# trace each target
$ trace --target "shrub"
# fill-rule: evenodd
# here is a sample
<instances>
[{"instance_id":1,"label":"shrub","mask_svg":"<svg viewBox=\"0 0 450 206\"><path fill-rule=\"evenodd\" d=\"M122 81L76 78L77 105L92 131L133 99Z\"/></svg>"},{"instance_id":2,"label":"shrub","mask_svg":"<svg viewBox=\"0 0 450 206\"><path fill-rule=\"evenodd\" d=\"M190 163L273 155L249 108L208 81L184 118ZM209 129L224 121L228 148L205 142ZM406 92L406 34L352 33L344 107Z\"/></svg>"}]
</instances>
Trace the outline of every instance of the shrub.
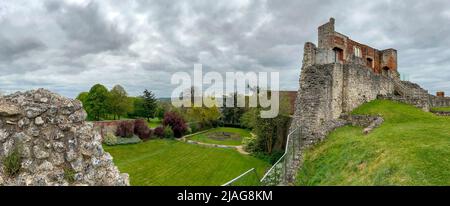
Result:
<instances>
[{"instance_id":1,"label":"shrub","mask_svg":"<svg viewBox=\"0 0 450 206\"><path fill-rule=\"evenodd\" d=\"M198 130L207 130L212 128L212 126L211 122L203 122L198 125L200 125L200 129Z\"/></svg>"},{"instance_id":2,"label":"shrub","mask_svg":"<svg viewBox=\"0 0 450 206\"><path fill-rule=\"evenodd\" d=\"M257 147L257 142L256 144L257 139L256 136L250 135L252 136L244 137L243 138L242 143L244 147L244 150L250 153L256 152L257 150L256 145Z\"/></svg>"},{"instance_id":3,"label":"shrub","mask_svg":"<svg viewBox=\"0 0 450 206\"><path fill-rule=\"evenodd\" d=\"M154 129L154 135L160 138L163 138L164 136L164 128L161 126L158 127Z\"/></svg>"},{"instance_id":4,"label":"shrub","mask_svg":"<svg viewBox=\"0 0 450 206\"><path fill-rule=\"evenodd\" d=\"M5 173L11 177L13 177L16 175L17 175L21 168L21 158L19 150L20 149L16 146L13 151L11 151L8 155L4 157L3 161L4 169Z\"/></svg>"},{"instance_id":5,"label":"shrub","mask_svg":"<svg viewBox=\"0 0 450 206\"><path fill-rule=\"evenodd\" d=\"M164 138L174 138L174 133L171 127L169 126L168 126L164 128L163 135Z\"/></svg>"},{"instance_id":6,"label":"shrub","mask_svg":"<svg viewBox=\"0 0 450 206\"><path fill-rule=\"evenodd\" d=\"M115 134L109 133L103 138L103 143L109 146L111 146L116 145L118 140L117 136L113 135Z\"/></svg>"},{"instance_id":7,"label":"shrub","mask_svg":"<svg viewBox=\"0 0 450 206\"><path fill-rule=\"evenodd\" d=\"M253 156L266 162L267 162L272 165L276 163L281 157L284 153L283 151L275 151L271 154L270 154L262 152L258 152L252 153L252 157Z\"/></svg>"},{"instance_id":8,"label":"shrub","mask_svg":"<svg viewBox=\"0 0 450 206\"><path fill-rule=\"evenodd\" d=\"M184 120L179 114L172 112L167 112L164 117L163 124L165 127L170 126L172 129L174 136L174 137L179 138L183 136L187 130L187 126Z\"/></svg>"},{"instance_id":9,"label":"shrub","mask_svg":"<svg viewBox=\"0 0 450 206\"><path fill-rule=\"evenodd\" d=\"M119 137L116 145L121 145L134 144L141 143L142 141L139 137L134 135L135 136L133 136L129 138L121 138Z\"/></svg>"},{"instance_id":10,"label":"shrub","mask_svg":"<svg viewBox=\"0 0 450 206\"><path fill-rule=\"evenodd\" d=\"M133 136L134 132L134 122L132 121L123 121L119 123L116 133L116 136L128 138Z\"/></svg>"},{"instance_id":11,"label":"shrub","mask_svg":"<svg viewBox=\"0 0 450 206\"><path fill-rule=\"evenodd\" d=\"M194 133L195 133L200 130L197 129L199 129L198 124L195 122L191 123L189 123L189 128L191 128L191 132Z\"/></svg>"},{"instance_id":12,"label":"shrub","mask_svg":"<svg viewBox=\"0 0 450 206\"><path fill-rule=\"evenodd\" d=\"M151 130L148 126L147 122L143 119L139 119L135 121L134 130L134 134L135 134L141 139L149 139L151 136Z\"/></svg>"},{"instance_id":13,"label":"shrub","mask_svg":"<svg viewBox=\"0 0 450 206\"><path fill-rule=\"evenodd\" d=\"M120 137L116 137L116 136L112 134L109 134L104 137L103 143L109 146L122 145L130 144L134 144L142 142L142 141L138 136L134 135L131 137L124 138Z\"/></svg>"},{"instance_id":14,"label":"shrub","mask_svg":"<svg viewBox=\"0 0 450 206\"><path fill-rule=\"evenodd\" d=\"M220 121L218 120L215 120L211 121L211 124L213 128L219 127L220 123Z\"/></svg>"},{"instance_id":15,"label":"shrub","mask_svg":"<svg viewBox=\"0 0 450 206\"><path fill-rule=\"evenodd\" d=\"M192 134L192 129L189 127L188 126L186 133L187 134Z\"/></svg>"}]
</instances>

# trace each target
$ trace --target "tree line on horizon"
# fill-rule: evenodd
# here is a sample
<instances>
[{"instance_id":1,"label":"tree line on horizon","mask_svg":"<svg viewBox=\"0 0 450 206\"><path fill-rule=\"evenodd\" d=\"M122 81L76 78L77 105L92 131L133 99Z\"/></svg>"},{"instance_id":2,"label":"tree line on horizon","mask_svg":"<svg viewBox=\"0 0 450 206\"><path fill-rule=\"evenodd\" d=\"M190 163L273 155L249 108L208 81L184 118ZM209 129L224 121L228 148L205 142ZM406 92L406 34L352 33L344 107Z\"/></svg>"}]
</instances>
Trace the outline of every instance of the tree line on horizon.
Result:
<instances>
[{"instance_id":1,"label":"tree line on horizon","mask_svg":"<svg viewBox=\"0 0 450 206\"><path fill-rule=\"evenodd\" d=\"M149 119L157 117L162 118L164 115L164 105L160 104L156 98L153 92L146 89L143 91L142 95L135 97L129 96L125 89L120 85L116 85L109 91L104 85L96 84L87 92L82 92L75 98L82 102L84 108L88 114L88 120L92 120L96 121L103 120L111 120L121 119L122 117L131 118L135 118L139 117Z\"/></svg>"}]
</instances>

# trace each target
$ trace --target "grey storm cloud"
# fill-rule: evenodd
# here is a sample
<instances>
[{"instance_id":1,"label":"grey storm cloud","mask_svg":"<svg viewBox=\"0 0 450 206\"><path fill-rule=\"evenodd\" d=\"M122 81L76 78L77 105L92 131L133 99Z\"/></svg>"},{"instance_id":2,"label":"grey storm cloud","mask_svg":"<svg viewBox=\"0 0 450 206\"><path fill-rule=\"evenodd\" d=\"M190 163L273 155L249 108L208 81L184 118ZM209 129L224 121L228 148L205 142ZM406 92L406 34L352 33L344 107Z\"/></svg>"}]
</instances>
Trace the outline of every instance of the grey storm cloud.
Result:
<instances>
[{"instance_id":1,"label":"grey storm cloud","mask_svg":"<svg viewBox=\"0 0 450 206\"><path fill-rule=\"evenodd\" d=\"M2 44L0 48L0 60L5 61L9 60L13 60L20 57L25 55L29 52L45 48L45 45L40 41L36 39L29 38L21 39L10 39L0 36L0 42L2 42Z\"/></svg>"},{"instance_id":2,"label":"grey storm cloud","mask_svg":"<svg viewBox=\"0 0 450 206\"><path fill-rule=\"evenodd\" d=\"M381 0L375 1L341 0L337 1L327 0L314 1L308 0L229 0L225 1L193 0L132 0L128 1L54 0L33 1L19 0L0 1L0 90L8 92L45 87L74 98L79 92L88 90L94 83L101 83L110 88L116 84L121 84L133 95L137 95L145 89L152 89L158 96L168 97L175 86L170 84L171 74L181 71L192 72L194 64L203 64L204 71L215 71L223 73L229 71L279 71L281 80L281 90L297 90L304 44L308 41L317 42L317 27L335 16L337 30L358 41L380 49L393 48L398 49L399 71L408 79L420 84L431 92L443 90L450 94L450 35L450 2L445 0L422 1L418 0Z\"/></svg>"},{"instance_id":3,"label":"grey storm cloud","mask_svg":"<svg viewBox=\"0 0 450 206\"><path fill-rule=\"evenodd\" d=\"M105 51L113 51L126 49L132 43L132 35L120 32L114 22L107 21L100 11L98 3L90 2L85 6L67 4L60 1L46 2L46 8L51 18L53 18L61 29L67 34L68 40L64 45L68 54L80 55L84 55L92 53L99 53Z\"/></svg>"}]
</instances>

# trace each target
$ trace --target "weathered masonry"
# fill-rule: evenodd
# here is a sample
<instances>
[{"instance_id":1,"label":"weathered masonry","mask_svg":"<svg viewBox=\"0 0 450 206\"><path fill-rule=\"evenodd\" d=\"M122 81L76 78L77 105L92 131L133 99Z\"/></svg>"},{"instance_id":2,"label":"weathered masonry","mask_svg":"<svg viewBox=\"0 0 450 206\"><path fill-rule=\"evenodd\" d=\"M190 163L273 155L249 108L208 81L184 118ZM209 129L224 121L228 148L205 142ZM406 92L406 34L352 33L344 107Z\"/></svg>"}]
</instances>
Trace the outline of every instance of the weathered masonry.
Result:
<instances>
[{"instance_id":1,"label":"weathered masonry","mask_svg":"<svg viewBox=\"0 0 450 206\"><path fill-rule=\"evenodd\" d=\"M0 96L0 186L69 186L89 185L108 186L122 186L129 185L129 179L128 174L121 173L113 162L112 156L103 150L100 135L94 128L93 124L85 121L87 114L83 109L80 101L69 99L43 89L22 92L18 92L5 96Z\"/></svg>"},{"instance_id":2,"label":"weathered masonry","mask_svg":"<svg viewBox=\"0 0 450 206\"><path fill-rule=\"evenodd\" d=\"M335 21L332 17L329 22L319 27L318 30L319 38L318 47L326 51L331 51L331 62L339 62L344 64L352 60L352 57L355 56L361 59L363 63L375 73L389 75L388 71L395 72L397 71L397 51L393 49L378 50L363 44L357 42L342 34L335 31Z\"/></svg>"},{"instance_id":3,"label":"weathered masonry","mask_svg":"<svg viewBox=\"0 0 450 206\"><path fill-rule=\"evenodd\" d=\"M286 167L284 183L288 184L294 181L296 173L302 162L302 152L307 148L324 139L329 132L348 123L345 119L341 118L362 104L380 98L398 101L414 105L428 112L430 107L450 105L450 98L445 97L441 94L437 96L432 95L415 83L400 80L397 70L397 51L394 49L378 50L352 40L348 37L335 31L335 21L332 17L329 22L318 28L319 42L318 46L310 42L305 44L299 91L297 95L295 111L290 129L293 133L290 138L287 158L285 163Z\"/></svg>"}]
</instances>

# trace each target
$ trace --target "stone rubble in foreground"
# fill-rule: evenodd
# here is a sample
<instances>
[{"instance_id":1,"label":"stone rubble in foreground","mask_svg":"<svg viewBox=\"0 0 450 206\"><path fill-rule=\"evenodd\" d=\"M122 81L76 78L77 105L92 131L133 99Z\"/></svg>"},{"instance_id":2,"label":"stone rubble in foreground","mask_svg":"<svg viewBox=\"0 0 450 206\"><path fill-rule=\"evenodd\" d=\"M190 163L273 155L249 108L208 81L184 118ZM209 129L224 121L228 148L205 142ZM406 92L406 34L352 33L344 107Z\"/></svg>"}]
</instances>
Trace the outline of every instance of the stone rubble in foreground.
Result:
<instances>
[{"instance_id":1,"label":"stone rubble in foreground","mask_svg":"<svg viewBox=\"0 0 450 206\"><path fill-rule=\"evenodd\" d=\"M80 101L66 98L44 89L39 89L25 92L20 92L0 97L0 185L15 185L54 186L66 186L71 185L80 186L84 185L125 186L129 185L129 179L128 174L120 173L118 169L114 164L111 155L103 150L99 133L93 129L93 124L85 121L87 116ZM17 150L20 155L20 170L14 175L9 174L4 163L5 158Z\"/></svg>"}]
</instances>

